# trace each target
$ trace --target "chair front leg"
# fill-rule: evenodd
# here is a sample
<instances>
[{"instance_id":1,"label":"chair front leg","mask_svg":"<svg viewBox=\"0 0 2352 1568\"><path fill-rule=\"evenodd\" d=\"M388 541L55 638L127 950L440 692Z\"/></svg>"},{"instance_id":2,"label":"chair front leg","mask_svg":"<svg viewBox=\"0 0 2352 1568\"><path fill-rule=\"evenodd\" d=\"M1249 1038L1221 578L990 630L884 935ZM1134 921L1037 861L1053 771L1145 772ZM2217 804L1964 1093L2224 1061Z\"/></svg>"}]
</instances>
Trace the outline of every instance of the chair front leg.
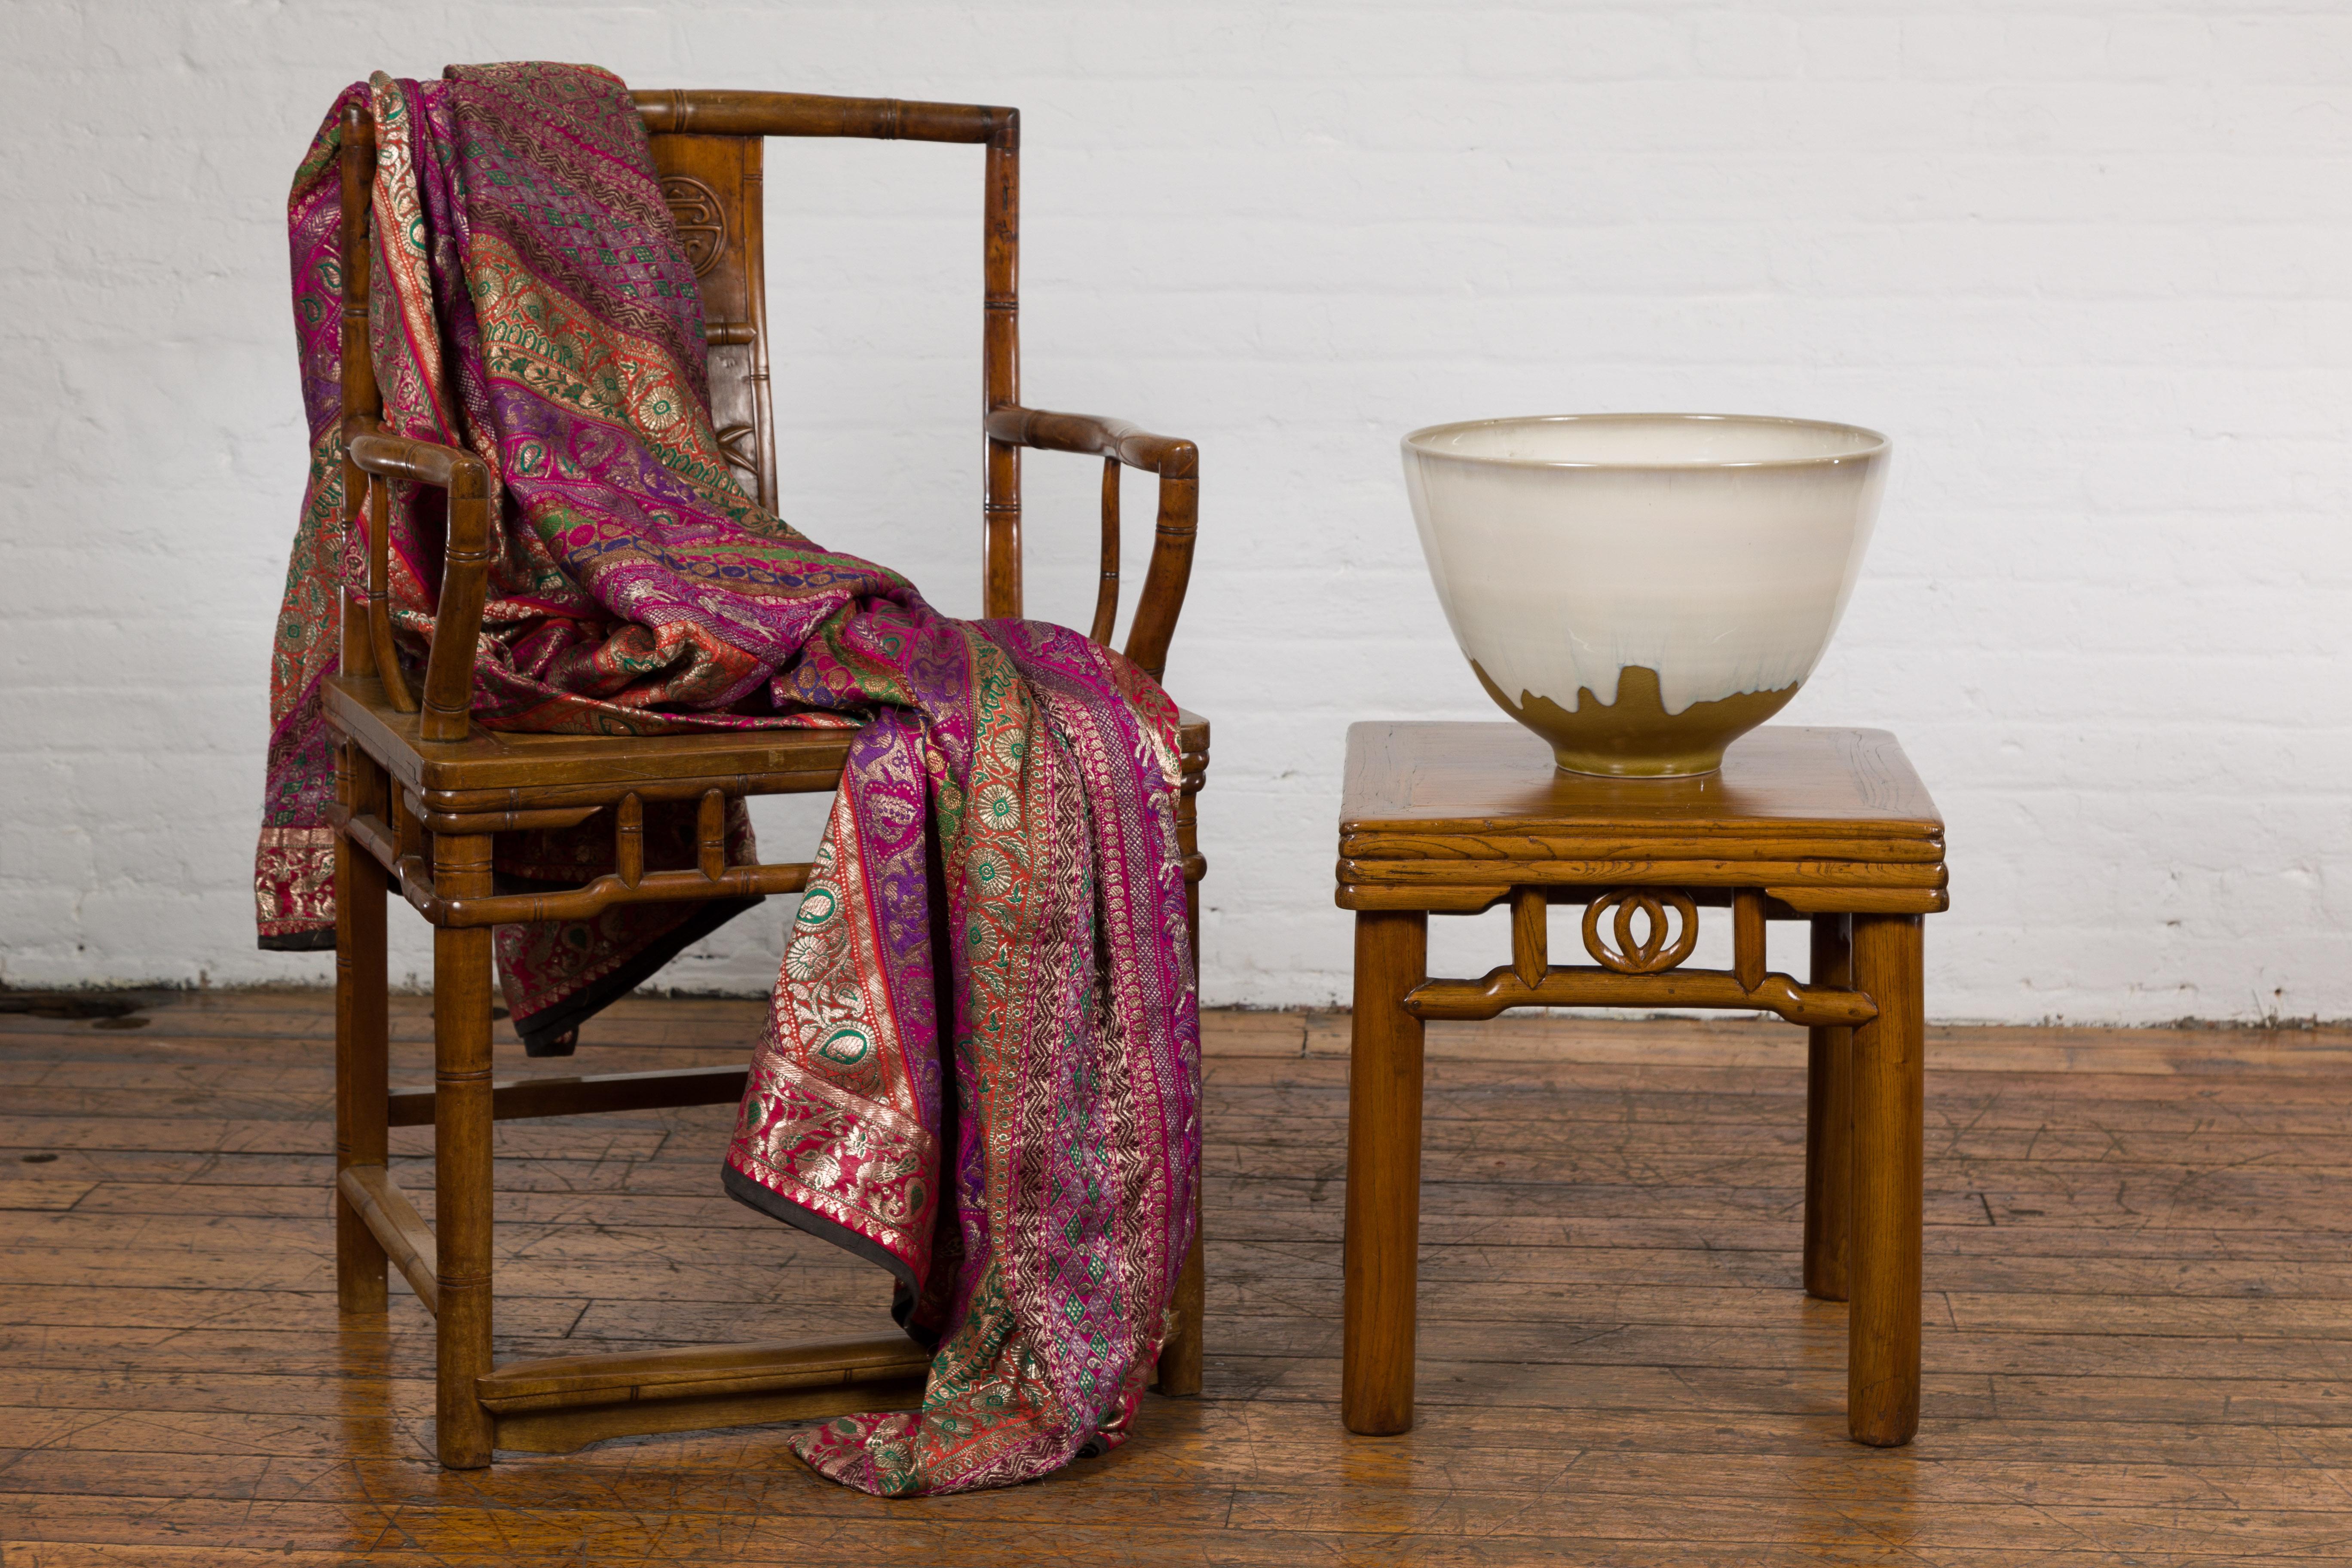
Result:
<instances>
[{"instance_id":1,"label":"chair front leg","mask_svg":"<svg viewBox=\"0 0 2352 1568\"><path fill-rule=\"evenodd\" d=\"M492 1299L491 931L486 928L436 928L435 934L436 1158L436 1448L441 1464L451 1468L480 1468L491 1463L495 1423L478 1397L477 1378L491 1370ZM492 892L490 835L436 837L434 853L436 892L443 899L478 898Z\"/></svg>"},{"instance_id":2,"label":"chair front leg","mask_svg":"<svg viewBox=\"0 0 2352 1568\"><path fill-rule=\"evenodd\" d=\"M1193 1173L1193 1237L1177 1283L1173 1305L1174 1321L1157 1363L1157 1386L1163 1396L1198 1395L1202 1387L1203 1352L1204 1272L1200 1170L1197 1162ZM1186 910L1196 989L1199 976L1201 925L1200 885L1205 875L1205 862L1198 852L1196 800L1204 783L1207 754L1188 752L1182 760L1183 776L1176 805L1177 840L1186 879Z\"/></svg>"},{"instance_id":3,"label":"chair front leg","mask_svg":"<svg viewBox=\"0 0 2352 1568\"><path fill-rule=\"evenodd\" d=\"M1173 1324L1157 1361L1157 1389L1163 1396L1198 1395L1202 1389L1202 1331L1204 1305L1203 1244L1200 1228L1198 1190L1195 1186L1193 1238L1178 1279L1173 1304Z\"/></svg>"},{"instance_id":4,"label":"chair front leg","mask_svg":"<svg viewBox=\"0 0 2352 1568\"><path fill-rule=\"evenodd\" d=\"M336 1169L385 1163L387 1154L387 1079L386 874L372 855L339 829L334 841L337 942L336 978ZM339 1185L334 1199L338 1307L345 1313L383 1313L387 1307L387 1258L384 1249ZM338 751L339 795L355 814L382 816L387 783L383 770L353 743L345 741Z\"/></svg>"}]
</instances>

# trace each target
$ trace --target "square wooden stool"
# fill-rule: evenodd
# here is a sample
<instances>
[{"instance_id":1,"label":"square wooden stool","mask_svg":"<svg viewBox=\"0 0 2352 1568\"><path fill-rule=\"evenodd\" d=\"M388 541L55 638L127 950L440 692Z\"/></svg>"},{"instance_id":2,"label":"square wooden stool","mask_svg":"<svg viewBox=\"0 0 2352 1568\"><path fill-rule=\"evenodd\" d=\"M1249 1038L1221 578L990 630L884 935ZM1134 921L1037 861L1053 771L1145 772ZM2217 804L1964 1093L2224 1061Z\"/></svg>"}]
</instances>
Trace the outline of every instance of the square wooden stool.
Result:
<instances>
[{"instance_id":1,"label":"square wooden stool","mask_svg":"<svg viewBox=\"0 0 2352 1568\"><path fill-rule=\"evenodd\" d=\"M1338 904L1356 912L1345 1261L1343 1421L1357 1434L1401 1434L1412 1425L1424 1021L1487 1019L1510 1007L1598 1005L1768 1011L1810 1029L1803 1282L1811 1296L1850 1301L1848 1417L1853 1438L1876 1447L1906 1444L1916 1431L1920 1374L1924 1017L1920 917L1948 908L1941 818L1894 738L1884 731L1766 726L1732 745L1720 773L1680 780L1604 779L1559 772L1544 742L1514 723L1371 722L1351 727L1340 828ZM1426 976L1427 915L1478 913L1507 900L1512 909L1512 962L1475 981ZM1766 970L1766 921L1811 922L1811 976L1803 983ZM1730 971L1685 971L1702 906L1728 909L1735 956ZM1548 905L1584 905L1583 942L1594 963L1555 967L1548 958Z\"/></svg>"}]
</instances>

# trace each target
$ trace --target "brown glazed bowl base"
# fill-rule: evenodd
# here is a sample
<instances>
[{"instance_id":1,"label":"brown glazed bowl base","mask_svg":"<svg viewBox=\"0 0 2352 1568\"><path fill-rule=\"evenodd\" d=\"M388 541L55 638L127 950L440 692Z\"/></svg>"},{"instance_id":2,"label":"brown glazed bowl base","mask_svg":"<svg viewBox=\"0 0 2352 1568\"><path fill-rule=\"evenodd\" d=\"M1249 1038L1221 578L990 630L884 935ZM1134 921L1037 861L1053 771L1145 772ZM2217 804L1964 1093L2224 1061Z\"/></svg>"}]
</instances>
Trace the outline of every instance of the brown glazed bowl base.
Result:
<instances>
[{"instance_id":1,"label":"brown glazed bowl base","mask_svg":"<svg viewBox=\"0 0 2352 1568\"><path fill-rule=\"evenodd\" d=\"M1471 666L1487 694L1514 719L1549 743L1560 770L1580 774L1625 778L1678 778L1717 772L1728 744L1778 713L1796 694L1801 682L1778 689L1737 694L1718 700L1695 703L1680 713L1666 713L1656 670L1632 665L1620 670L1616 703L1601 704L1590 688L1579 688L1575 709L1565 709L1548 698L1522 691L1517 703L1506 696L1474 659Z\"/></svg>"}]
</instances>

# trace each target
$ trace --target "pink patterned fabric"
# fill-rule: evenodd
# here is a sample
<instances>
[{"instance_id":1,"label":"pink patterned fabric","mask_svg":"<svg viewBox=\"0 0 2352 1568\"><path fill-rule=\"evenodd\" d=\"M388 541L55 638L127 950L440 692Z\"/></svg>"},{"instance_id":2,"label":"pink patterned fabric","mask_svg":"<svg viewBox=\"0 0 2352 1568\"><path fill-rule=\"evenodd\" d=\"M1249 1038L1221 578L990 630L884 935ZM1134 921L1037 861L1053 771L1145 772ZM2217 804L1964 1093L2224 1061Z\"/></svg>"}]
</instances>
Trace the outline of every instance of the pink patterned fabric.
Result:
<instances>
[{"instance_id":1,"label":"pink patterned fabric","mask_svg":"<svg viewBox=\"0 0 2352 1568\"><path fill-rule=\"evenodd\" d=\"M342 102L369 101L379 131L371 338L388 429L473 450L496 476L503 535L476 659L476 717L489 728L615 733L776 725L859 725L809 889L801 902L722 1178L740 1200L870 1258L898 1279L900 1322L937 1352L920 1411L840 1420L793 1439L815 1468L869 1492L913 1496L1029 1480L1122 1436L1161 1339L1190 1234L1199 1157L1197 1013L1173 822L1179 763L1173 705L1129 663L1062 626L942 617L896 573L816 546L741 494L709 424L699 300L622 82L590 67L453 67L436 83L376 79L347 89L298 174L289 217L313 463L275 652L268 814L255 882L264 939L299 945L332 928L331 887L318 872L332 763L317 691L333 668L335 604L364 542L341 536L336 159ZM572 1016L714 911L656 906L619 920L499 933L500 966L517 1020ZM406 658L421 661L433 630L441 498L404 483L391 487L394 620ZM609 865L609 824L500 840L500 876L576 881ZM649 859L683 825L647 820ZM749 825L737 820L732 854L750 857Z\"/></svg>"}]
</instances>

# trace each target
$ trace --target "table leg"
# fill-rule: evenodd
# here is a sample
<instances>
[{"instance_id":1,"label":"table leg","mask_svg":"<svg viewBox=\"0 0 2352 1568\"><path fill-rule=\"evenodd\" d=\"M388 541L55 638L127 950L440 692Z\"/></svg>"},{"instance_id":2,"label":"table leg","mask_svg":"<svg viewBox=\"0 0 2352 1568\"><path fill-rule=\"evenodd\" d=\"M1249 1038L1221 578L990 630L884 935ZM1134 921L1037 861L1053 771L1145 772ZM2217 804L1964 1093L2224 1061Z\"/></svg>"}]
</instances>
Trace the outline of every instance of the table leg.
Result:
<instances>
[{"instance_id":1,"label":"table leg","mask_svg":"<svg viewBox=\"0 0 2352 1568\"><path fill-rule=\"evenodd\" d=\"M1357 914L1345 1227L1342 1416L1348 1430L1369 1436L1408 1432L1412 1423L1423 1058L1423 1025L1400 1006L1404 994L1426 977L1426 915L1422 911L1364 911Z\"/></svg>"},{"instance_id":2,"label":"table leg","mask_svg":"<svg viewBox=\"0 0 2352 1568\"><path fill-rule=\"evenodd\" d=\"M1859 915L1853 918L1854 984L1877 1004L1877 1017L1853 1030L1853 1234L1850 1259L1849 1430L1854 1440L1884 1447L1909 1442L1917 1427L1920 1375L1921 1264L1923 1210L1924 1029L1921 922L1917 916Z\"/></svg>"},{"instance_id":3,"label":"table leg","mask_svg":"<svg viewBox=\"0 0 2352 1568\"><path fill-rule=\"evenodd\" d=\"M1835 1302L1847 1300L1852 1181L1853 1029L1818 1026L1809 1029L1808 1090L1803 1260L1803 1287L1810 1296ZM1815 914L1811 919L1811 984L1843 989L1853 986L1852 920L1844 914Z\"/></svg>"}]
</instances>

